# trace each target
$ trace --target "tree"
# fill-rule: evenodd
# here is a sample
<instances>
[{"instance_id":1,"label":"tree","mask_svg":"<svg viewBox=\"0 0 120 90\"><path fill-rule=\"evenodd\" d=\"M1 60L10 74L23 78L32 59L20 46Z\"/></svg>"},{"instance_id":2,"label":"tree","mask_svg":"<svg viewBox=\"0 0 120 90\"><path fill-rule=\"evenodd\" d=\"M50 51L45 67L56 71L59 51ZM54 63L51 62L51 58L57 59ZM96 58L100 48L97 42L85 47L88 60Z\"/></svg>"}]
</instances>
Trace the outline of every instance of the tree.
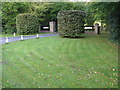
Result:
<instances>
[{"instance_id":1,"label":"tree","mask_svg":"<svg viewBox=\"0 0 120 90\"><path fill-rule=\"evenodd\" d=\"M16 32L16 25L15 23L16 19L16 15L22 13L30 13L36 15L38 19L40 25L43 26L48 26L50 21L54 21L57 22L57 15L60 10L83 10L83 5L84 7L83 3L73 2L75 3L71 2L48 2L50 3L46 2L27 2L25 3L21 2L23 3L19 2L3 2L2 9L2 18L3 32L6 33L11 33Z\"/></svg>"},{"instance_id":2,"label":"tree","mask_svg":"<svg viewBox=\"0 0 120 90\"><path fill-rule=\"evenodd\" d=\"M78 3L66 2L53 2L49 3L43 2L36 2L28 4L32 7L30 7L30 12L38 16L40 24L43 26L48 26L49 22L52 21L56 21L57 23L57 15L60 10L77 10L81 9L79 10L83 9L83 8L82 4Z\"/></svg>"},{"instance_id":3,"label":"tree","mask_svg":"<svg viewBox=\"0 0 120 90\"><path fill-rule=\"evenodd\" d=\"M12 2L2 2L2 21L3 31L1 32L6 33L11 33L16 32L16 23L15 25L16 19L16 15L20 13L23 13L28 11L28 5L26 3L22 3L18 2L20 3Z\"/></svg>"},{"instance_id":4,"label":"tree","mask_svg":"<svg viewBox=\"0 0 120 90\"><path fill-rule=\"evenodd\" d=\"M90 8L91 4L89 1L89 3L85 3L84 6L84 10L86 14L85 21L86 25L92 26L94 24L95 20L93 11L95 10Z\"/></svg>"},{"instance_id":5,"label":"tree","mask_svg":"<svg viewBox=\"0 0 120 90\"><path fill-rule=\"evenodd\" d=\"M120 26L118 22L119 22L119 20L120 12L119 14L120 6L119 8L120 4L119 2L93 2L95 3L90 3L90 7L89 8L92 12L93 13L95 14L92 14L92 17L96 20L101 20L101 23L105 23L107 25L108 29L110 32L110 40L117 41L119 38L118 34L119 34L118 28L119 30Z\"/></svg>"}]
</instances>

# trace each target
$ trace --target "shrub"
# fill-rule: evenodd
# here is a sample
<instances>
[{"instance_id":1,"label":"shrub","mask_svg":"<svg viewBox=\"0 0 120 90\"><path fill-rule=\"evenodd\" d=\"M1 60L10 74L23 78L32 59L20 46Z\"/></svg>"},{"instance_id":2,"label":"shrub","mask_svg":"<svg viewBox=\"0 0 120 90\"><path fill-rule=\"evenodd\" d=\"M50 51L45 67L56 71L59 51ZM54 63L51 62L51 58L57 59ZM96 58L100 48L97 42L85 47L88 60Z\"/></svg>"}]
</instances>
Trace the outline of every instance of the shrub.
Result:
<instances>
[{"instance_id":1,"label":"shrub","mask_svg":"<svg viewBox=\"0 0 120 90\"><path fill-rule=\"evenodd\" d=\"M1 4L0 2L0 7L2 5L1 11L0 14L2 21L2 29L3 27L2 33L3 33L7 34L5 33L11 34L15 32L16 33L17 32L16 27L16 18L17 14L24 13L24 12L28 12L29 8L28 9L28 4L23 2L2 2Z\"/></svg>"},{"instance_id":2,"label":"shrub","mask_svg":"<svg viewBox=\"0 0 120 90\"><path fill-rule=\"evenodd\" d=\"M75 37L80 36L80 34L84 33L84 27L80 27L83 26L84 26L85 21L84 23L84 17L85 15L83 11L77 10L62 10L60 11L59 11L58 15L57 19L58 17L58 31L60 36L63 37Z\"/></svg>"},{"instance_id":3,"label":"shrub","mask_svg":"<svg viewBox=\"0 0 120 90\"><path fill-rule=\"evenodd\" d=\"M37 17L29 13L25 13L21 14L18 14L16 18L16 23L17 33L20 34L30 34L37 33L39 29L39 25Z\"/></svg>"}]
</instances>

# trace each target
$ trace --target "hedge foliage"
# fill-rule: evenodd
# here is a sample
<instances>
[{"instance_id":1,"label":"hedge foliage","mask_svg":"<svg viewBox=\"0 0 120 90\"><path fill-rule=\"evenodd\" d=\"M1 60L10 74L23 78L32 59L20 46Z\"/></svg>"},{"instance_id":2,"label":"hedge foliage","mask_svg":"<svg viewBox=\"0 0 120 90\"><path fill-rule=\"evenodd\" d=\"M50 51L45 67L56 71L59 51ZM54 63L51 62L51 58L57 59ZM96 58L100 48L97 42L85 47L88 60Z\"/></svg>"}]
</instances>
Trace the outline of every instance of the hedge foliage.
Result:
<instances>
[{"instance_id":1,"label":"hedge foliage","mask_svg":"<svg viewBox=\"0 0 120 90\"><path fill-rule=\"evenodd\" d=\"M102 26L105 25L106 25L107 29L107 31L111 32L110 33L109 36L109 40L110 40L116 43L117 42L119 44L118 40L120 40L119 34L120 32L119 33L120 29L119 31L120 27L120 23L119 25L120 19L119 20L120 15L120 11L119 13L120 7L120 3L118 2L94 2L96 3L91 3L89 9L88 7L89 11L91 11L92 14L90 15L94 18L90 18L96 20L96 21L100 21ZM105 8L108 7L110 8Z\"/></svg>"},{"instance_id":2,"label":"hedge foliage","mask_svg":"<svg viewBox=\"0 0 120 90\"><path fill-rule=\"evenodd\" d=\"M57 19L58 17L58 31L60 36L63 37L75 37L80 36L80 34L84 33L84 27L80 27L85 25L83 24L85 23L84 20L85 15L83 11L77 10L62 10L60 11L59 11L58 15Z\"/></svg>"},{"instance_id":3,"label":"hedge foliage","mask_svg":"<svg viewBox=\"0 0 120 90\"><path fill-rule=\"evenodd\" d=\"M17 32L16 27L16 16L21 13L31 13L37 16L38 18L38 20L42 27L43 26L49 26L49 22L53 21L57 22L57 17L58 11L63 10L80 10L78 9L83 10L84 8L84 4L80 2L74 2L74 5L73 2L58 2L60 3L54 2L2 2L1 4L0 2L0 6L2 6L1 10L3 10L0 13L1 18L2 16L2 26L3 28L2 33L8 34L7 33L11 34L15 32L15 33Z\"/></svg>"},{"instance_id":4,"label":"hedge foliage","mask_svg":"<svg viewBox=\"0 0 120 90\"><path fill-rule=\"evenodd\" d=\"M21 13L25 13L28 12L29 9L27 3L21 2L2 2L0 15L2 20L2 29L3 27L2 33L5 34L9 34L16 33L17 32L16 27L16 16Z\"/></svg>"},{"instance_id":5,"label":"hedge foliage","mask_svg":"<svg viewBox=\"0 0 120 90\"><path fill-rule=\"evenodd\" d=\"M24 13L22 14L18 14L16 18L16 23L17 33L20 34L32 34L37 33L39 29L39 25L37 17L32 14L28 13Z\"/></svg>"}]
</instances>

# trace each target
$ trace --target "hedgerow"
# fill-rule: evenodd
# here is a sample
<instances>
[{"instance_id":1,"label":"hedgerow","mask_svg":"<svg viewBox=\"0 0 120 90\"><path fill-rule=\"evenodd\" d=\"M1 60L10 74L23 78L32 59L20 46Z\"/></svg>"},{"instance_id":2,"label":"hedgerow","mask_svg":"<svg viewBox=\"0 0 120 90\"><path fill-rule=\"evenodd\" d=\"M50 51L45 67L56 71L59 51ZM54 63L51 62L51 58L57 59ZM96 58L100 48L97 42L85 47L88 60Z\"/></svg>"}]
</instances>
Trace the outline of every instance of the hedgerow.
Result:
<instances>
[{"instance_id":1,"label":"hedgerow","mask_svg":"<svg viewBox=\"0 0 120 90\"><path fill-rule=\"evenodd\" d=\"M28 13L24 13L22 14L18 14L16 18L16 23L17 33L20 34L32 34L37 33L39 29L39 25L37 17L35 15Z\"/></svg>"},{"instance_id":2,"label":"hedgerow","mask_svg":"<svg viewBox=\"0 0 120 90\"><path fill-rule=\"evenodd\" d=\"M60 11L59 11L58 15L57 19L58 17L58 31L60 36L63 37L75 37L80 36L80 34L84 33L84 27L80 27L85 25L84 24L85 22L84 21L85 13L83 11L77 10L62 10Z\"/></svg>"}]
</instances>

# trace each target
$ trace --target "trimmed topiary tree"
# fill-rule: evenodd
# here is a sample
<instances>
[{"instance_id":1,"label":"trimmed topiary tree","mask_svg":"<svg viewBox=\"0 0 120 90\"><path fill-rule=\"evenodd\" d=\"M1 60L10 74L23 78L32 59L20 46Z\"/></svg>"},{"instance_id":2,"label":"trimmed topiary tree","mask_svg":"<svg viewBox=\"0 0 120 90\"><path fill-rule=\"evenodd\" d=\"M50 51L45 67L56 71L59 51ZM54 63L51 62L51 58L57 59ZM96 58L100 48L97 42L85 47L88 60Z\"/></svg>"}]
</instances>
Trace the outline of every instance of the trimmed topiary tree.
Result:
<instances>
[{"instance_id":1,"label":"trimmed topiary tree","mask_svg":"<svg viewBox=\"0 0 120 90\"><path fill-rule=\"evenodd\" d=\"M28 13L24 13L22 14L18 14L16 17L16 23L17 33L20 34L33 34L38 32L39 30L39 23L37 17L35 15Z\"/></svg>"},{"instance_id":2,"label":"trimmed topiary tree","mask_svg":"<svg viewBox=\"0 0 120 90\"><path fill-rule=\"evenodd\" d=\"M85 25L84 24L85 22L84 21L85 13L83 11L77 10L62 10L60 11L59 12L57 17L58 19L58 31L60 36L63 37L76 37L80 36L80 34L84 33L84 27L80 27Z\"/></svg>"}]
</instances>

